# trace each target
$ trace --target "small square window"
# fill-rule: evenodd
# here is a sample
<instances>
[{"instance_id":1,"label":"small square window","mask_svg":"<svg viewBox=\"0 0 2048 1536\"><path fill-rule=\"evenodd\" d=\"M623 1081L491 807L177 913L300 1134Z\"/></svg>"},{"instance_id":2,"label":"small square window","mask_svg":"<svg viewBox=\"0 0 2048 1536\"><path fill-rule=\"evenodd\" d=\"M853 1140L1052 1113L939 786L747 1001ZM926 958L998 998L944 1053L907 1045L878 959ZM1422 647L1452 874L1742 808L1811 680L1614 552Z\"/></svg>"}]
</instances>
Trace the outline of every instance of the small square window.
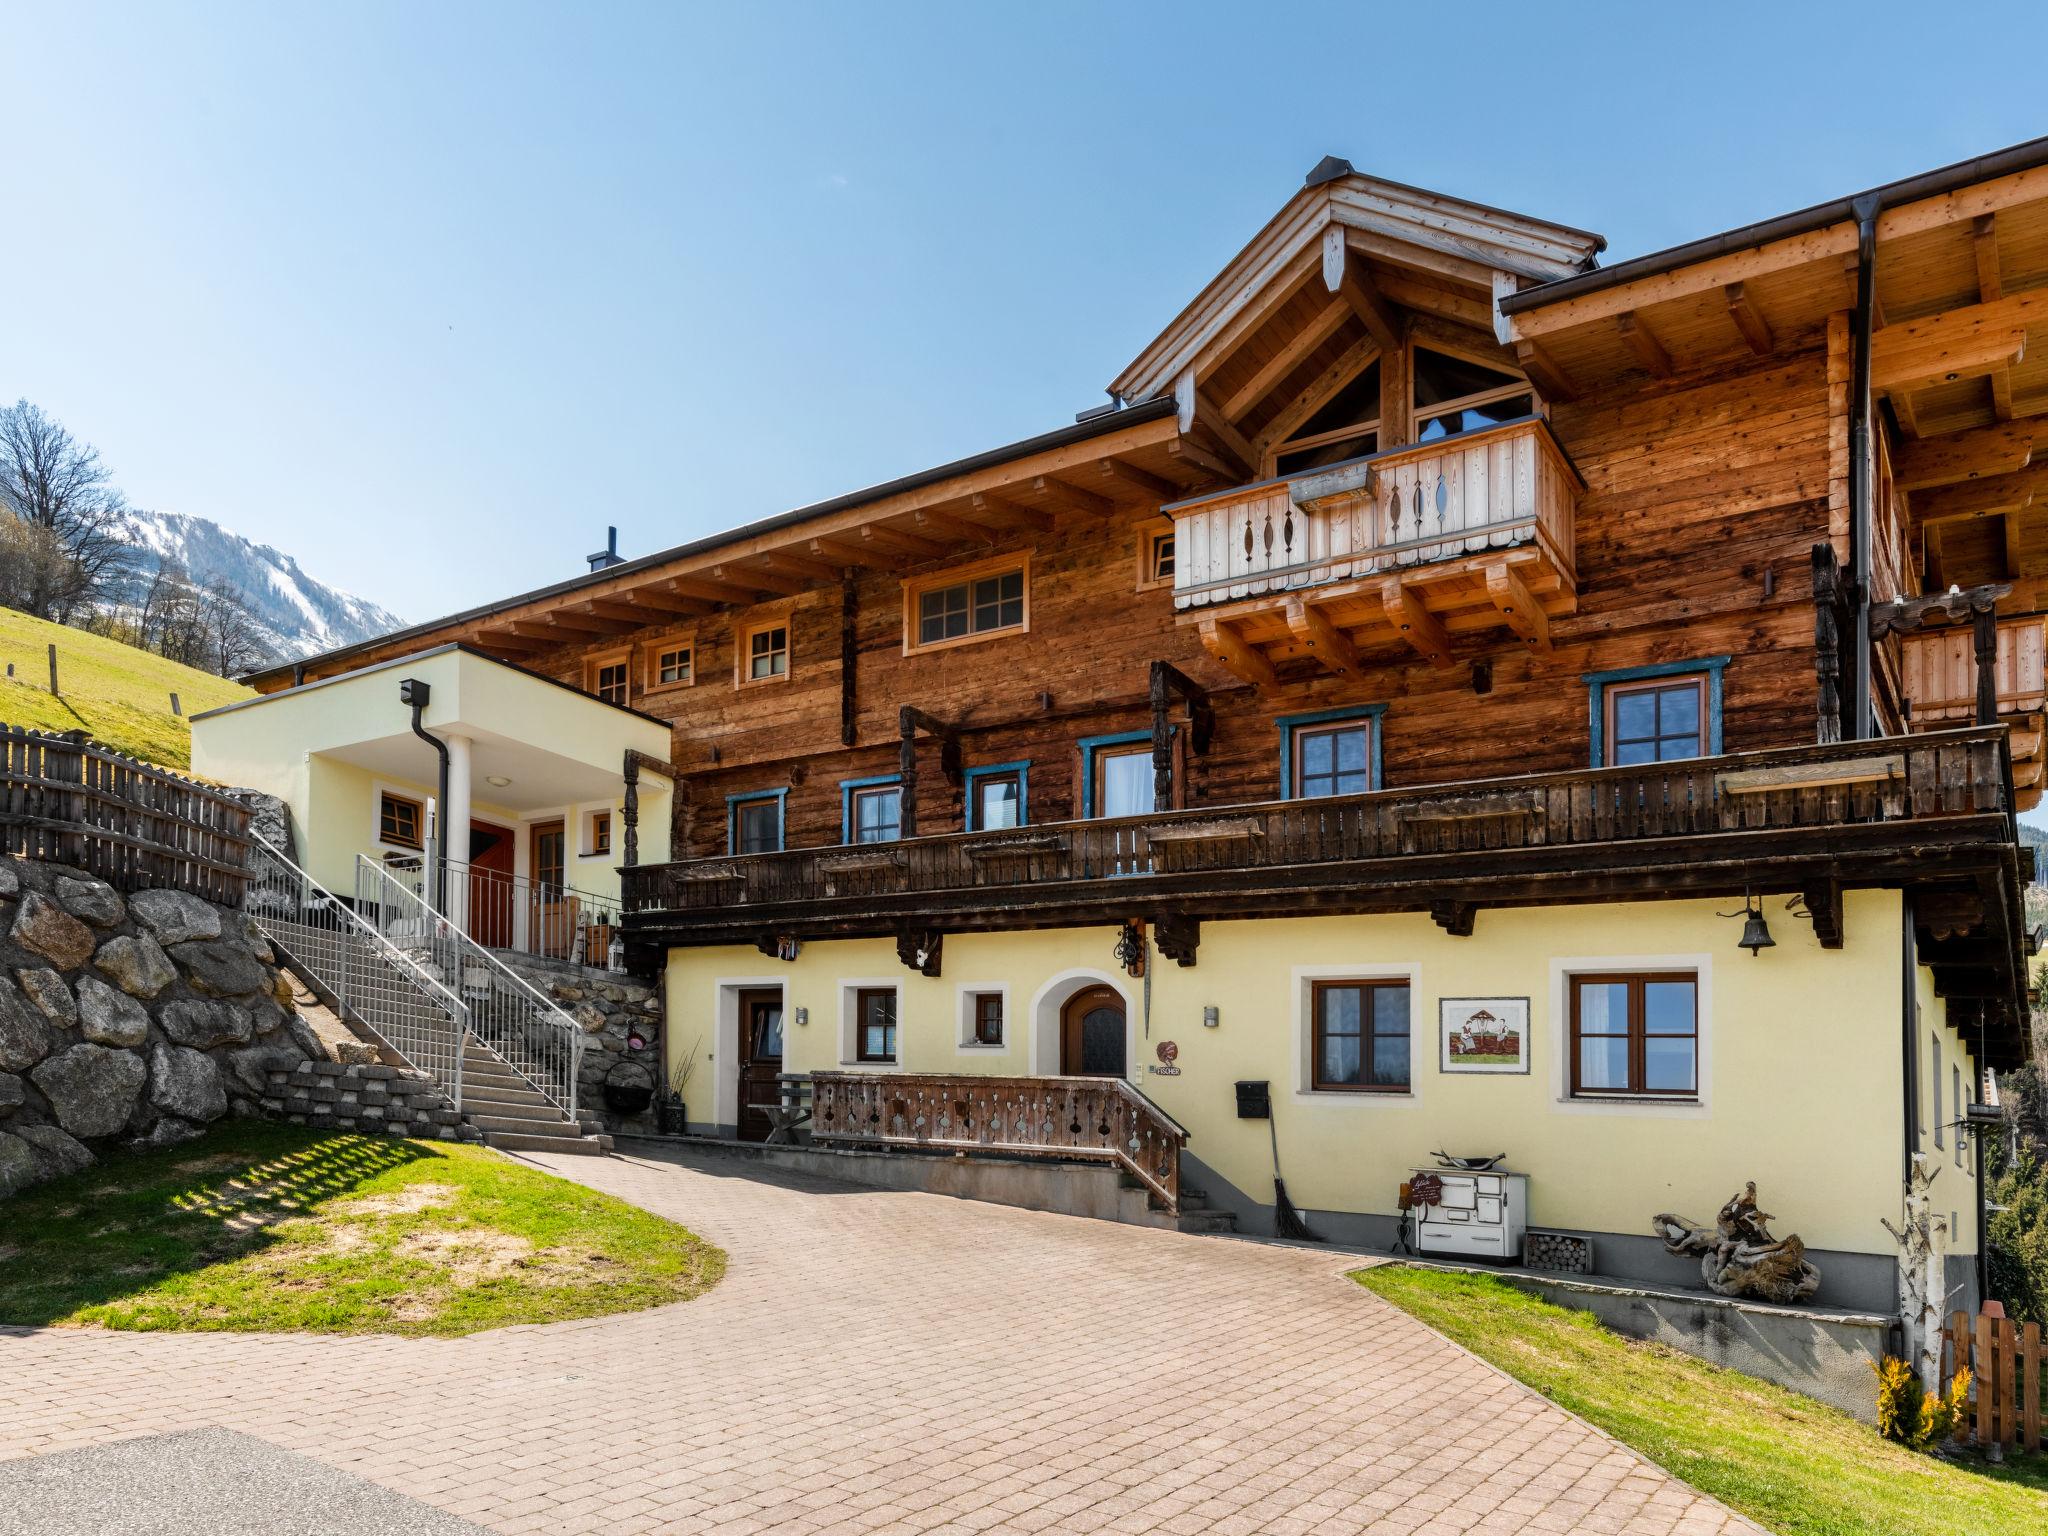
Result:
<instances>
[{"instance_id":1,"label":"small square window","mask_svg":"<svg viewBox=\"0 0 2048 1536\"><path fill-rule=\"evenodd\" d=\"M589 664L589 691L606 703L623 707L628 704L628 664L624 657L595 661Z\"/></svg>"},{"instance_id":2,"label":"small square window","mask_svg":"<svg viewBox=\"0 0 2048 1536\"><path fill-rule=\"evenodd\" d=\"M693 646L682 646L659 651L655 658L655 687L674 687L687 686L693 682Z\"/></svg>"},{"instance_id":3,"label":"small square window","mask_svg":"<svg viewBox=\"0 0 2048 1536\"><path fill-rule=\"evenodd\" d=\"M1410 985L1405 981L1320 981L1313 984L1312 1088L1328 1092L1406 1092L1411 1082Z\"/></svg>"},{"instance_id":4,"label":"small square window","mask_svg":"<svg viewBox=\"0 0 2048 1536\"><path fill-rule=\"evenodd\" d=\"M790 661L789 629L785 622L757 626L743 631L739 659L739 679L741 683L759 683L779 680L788 676Z\"/></svg>"},{"instance_id":5,"label":"small square window","mask_svg":"<svg viewBox=\"0 0 2048 1536\"><path fill-rule=\"evenodd\" d=\"M861 988L856 991L854 1017L856 1061L894 1064L897 1057L897 992L891 988Z\"/></svg>"},{"instance_id":6,"label":"small square window","mask_svg":"<svg viewBox=\"0 0 2048 1536\"><path fill-rule=\"evenodd\" d=\"M1290 792L1294 798L1315 798L1362 793L1370 790L1371 726L1368 721L1355 721L1294 730L1292 740L1293 778Z\"/></svg>"},{"instance_id":7,"label":"small square window","mask_svg":"<svg viewBox=\"0 0 2048 1536\"><path fill-rule=\"evenodd\" d=\"M593 856L609 854L611 850L611 814L607 811L592 812L589 819L588 853Z\"/></svg>"},{"instance_id":8,"label":"small square window","mask_svg":"<svg viewBox=\"0 0 2048 1536\"><path fill-rule=\"evenodd\" d=\"M1644 683L1610 686L1606 692L1608 745L1607 756L1609 766L1629 766L1697 757L1705 754L1707 680L1699 674Z\"/></svg>"},{"instance_id":9,"label":"small square window","mask_svg":"<svg viewBox=\"0 0 2048 1536\"><path fill-rule=\"evenodd\" d=\"M970 831L1004 830L1024 826L1026 819L1024 775L1020 768L973 774L969 806Z\"/></svg>"},{"instance_id":10,"label":"small square window","mask_svg":"<svg viewBox=\"0 0 2048 1536\"><path fill-rule=\"evenodd\" d=\"M1167 585L1173 582L1176 566L1176 535L1172 529L1150 532L1146 542L1146 581L1156 585Z\"/></svg>"},{"instance_id":11,"label":"small square window","mask_svg":"<svg viewBox=\"0 0 2048 1536\"><path fill-rule=\"evenodd\" d=\"M900 836L901 804L901 788L891 785L852 791L850 810L850 840L857 843L881 843L897 841Z\"/></svg>"},{"instance_id":12,"label":"small square window","mask_svg":"<svg viewBox=\"0 0 2048 1536\"><path fill-rule=\"evenodd\" d=\"M380 796L379 839L384 844L419 850L423 848L423 804L418 801L386 792Z\"/></svg>"},{"instance_id":13,"label":"small square window","mask_svg":"<svg viewBox=\"0 0 2048 1536\"><path fill-rule=\"evenodd\" d=\"M731 835L732 853L744 855L780 852L783 844L782 801L778 794L738 801L733 804Z\"/></svg>"}]
</instances>

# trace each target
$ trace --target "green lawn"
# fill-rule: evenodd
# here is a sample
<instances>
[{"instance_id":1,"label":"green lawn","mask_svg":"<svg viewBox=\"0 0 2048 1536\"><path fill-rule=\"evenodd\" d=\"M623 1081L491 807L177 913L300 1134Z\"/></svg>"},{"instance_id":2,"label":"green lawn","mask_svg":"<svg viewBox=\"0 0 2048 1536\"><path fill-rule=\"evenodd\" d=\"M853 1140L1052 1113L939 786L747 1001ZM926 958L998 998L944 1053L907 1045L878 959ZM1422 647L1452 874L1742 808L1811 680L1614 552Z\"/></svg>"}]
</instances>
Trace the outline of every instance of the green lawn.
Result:
<instances>
[{"instance_id":1,"label":"green lawn","mask_svg":"<svg viewBox=\"0 0 2048 1536\"><path fill-rule=\"evenodd\" d=\"M1553 1306L1492 1277L1388 1265L1357 1272L1355 1280L1489 1362L1617 1438L1686 1481L1782 1536L2033 1536L2048 1531L2048 1457L2025 1457L1995 1469L1973 1459L1953 1463L1903 1450L1850 1416L1789 1391L1660 1346L1626 1340L1600 1326L1589 1314Z\"/></svg>"},{"instance_id":2,"label":"green lawn","mask_svg":"<svg viewBox=\"0 0 2048 1536\"><path fill-rule=\"evenodd\" d=\"M377 1332L443 1336L635 1310L693 1298L721 1278L725 1255L671 1221L473 1145L341 1134L239 1120L183 1147L110 1161L10 1201L0 1231L0 1323L150 1330Z\"/></svg>"},{"instance_id":3,"label":"green lawn","mask_svg":"<svg viewBox=\"0 0 2048 1536\"><path fill-rule=\"evenodd\" d=\"M100 742L159 766L180 769L190 766L189 715L254 695L247 687L90 633L0 607L0 723L48 731L85 730ZM48 645L58 646L60 698L49 694ZM170 694L178 692L184 717L171 713ZM6 662L15 666L12 679L3 675Z\"/></svg>"}]
</instances>

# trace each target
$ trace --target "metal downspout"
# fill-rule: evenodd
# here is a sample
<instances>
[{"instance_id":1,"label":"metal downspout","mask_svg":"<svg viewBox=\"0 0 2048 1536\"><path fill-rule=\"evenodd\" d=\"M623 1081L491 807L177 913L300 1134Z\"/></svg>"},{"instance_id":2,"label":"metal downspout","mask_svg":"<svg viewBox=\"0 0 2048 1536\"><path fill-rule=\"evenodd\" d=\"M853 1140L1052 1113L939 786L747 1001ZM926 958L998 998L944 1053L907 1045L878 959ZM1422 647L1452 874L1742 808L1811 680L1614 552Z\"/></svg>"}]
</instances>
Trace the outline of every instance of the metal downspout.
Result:
<instances>
[{"instance_id":1,"label":"metal downspout","mask_svg":"<svg viewBox=\"0 0 2048 1536\"><path fill-rule=\"evenodd\" d=\"M409 679L402 686L402 698L411 705L411 732L435 749L439 759L436 810L437 822L445 820L450 786L450 753L446 744L423 727L423 712L428 700L428 686ZM436 912L446 913L447 859L447 829L437 824L433 868L431 872L433 891L432 904Z\"/></svg>"},{"instance_id":2,"label":"metal downspout","mask_svg":"<svg viewBox=\"0 0 2048 1536\"><path fill-rule=\"evenodd\" d=\"M1851 527L1851 594L1853 605L1851 739L1868 740L1874 735L1870 622L1872 558L1872 513L1871 350L1875 303L1876 224L1882 203L1878 193L1867 193L1852 204L1858 227L1857 294L1852 319L1853 378L1849 406L1849 484Z\"/></svg>"}]
</instances>

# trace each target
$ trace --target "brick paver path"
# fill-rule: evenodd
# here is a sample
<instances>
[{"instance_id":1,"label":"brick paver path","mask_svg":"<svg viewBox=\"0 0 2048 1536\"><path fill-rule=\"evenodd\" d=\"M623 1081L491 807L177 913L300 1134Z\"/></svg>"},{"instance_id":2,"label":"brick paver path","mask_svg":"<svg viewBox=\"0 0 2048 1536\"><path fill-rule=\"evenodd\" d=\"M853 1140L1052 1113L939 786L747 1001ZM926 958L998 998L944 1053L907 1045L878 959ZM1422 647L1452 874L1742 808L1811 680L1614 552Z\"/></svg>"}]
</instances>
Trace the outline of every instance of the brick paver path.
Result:
<instances>
[{"instance_id":1,"label":"brick paver path","mask_svg":"<svg viewBox=\"0 0 2048 1536\"><path fill-rule=\"evenodd\" d=\"M755 1174L747 1164L633 1156L541 1159L548 1167L686 1223L731 1253L728 1277L702 1300L636 1315L442 1340L0 1330L0 1459L112 1439L219 1424L307 1454L502 1532L780 1532L967 1531L1169 1533L1525 1532L1707 1533L1756 1529L1341 1277L1342 1256Z\"/></svg>"}]
</instances>

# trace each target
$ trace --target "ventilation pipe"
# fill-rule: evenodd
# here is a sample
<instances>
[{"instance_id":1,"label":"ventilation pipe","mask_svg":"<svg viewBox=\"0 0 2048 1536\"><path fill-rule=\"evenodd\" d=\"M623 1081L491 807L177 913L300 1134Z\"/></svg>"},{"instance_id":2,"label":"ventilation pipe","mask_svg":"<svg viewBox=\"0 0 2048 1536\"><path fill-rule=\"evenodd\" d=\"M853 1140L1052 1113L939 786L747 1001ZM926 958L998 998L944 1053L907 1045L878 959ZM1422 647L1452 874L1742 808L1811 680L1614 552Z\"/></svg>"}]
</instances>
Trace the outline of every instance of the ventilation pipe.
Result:
<instances>
[{"instance_id":1,"label":"ventilation pipe","mask_svg":"<svg viewBox=\"0 0 2048 1536\"><path fill-rule=\"evenodd\" d=\"M594 572L625 563L617 551L617 526L607 526L607 544L605 549L586 556L590 572Z\"/></svg>"}]
</instances>

